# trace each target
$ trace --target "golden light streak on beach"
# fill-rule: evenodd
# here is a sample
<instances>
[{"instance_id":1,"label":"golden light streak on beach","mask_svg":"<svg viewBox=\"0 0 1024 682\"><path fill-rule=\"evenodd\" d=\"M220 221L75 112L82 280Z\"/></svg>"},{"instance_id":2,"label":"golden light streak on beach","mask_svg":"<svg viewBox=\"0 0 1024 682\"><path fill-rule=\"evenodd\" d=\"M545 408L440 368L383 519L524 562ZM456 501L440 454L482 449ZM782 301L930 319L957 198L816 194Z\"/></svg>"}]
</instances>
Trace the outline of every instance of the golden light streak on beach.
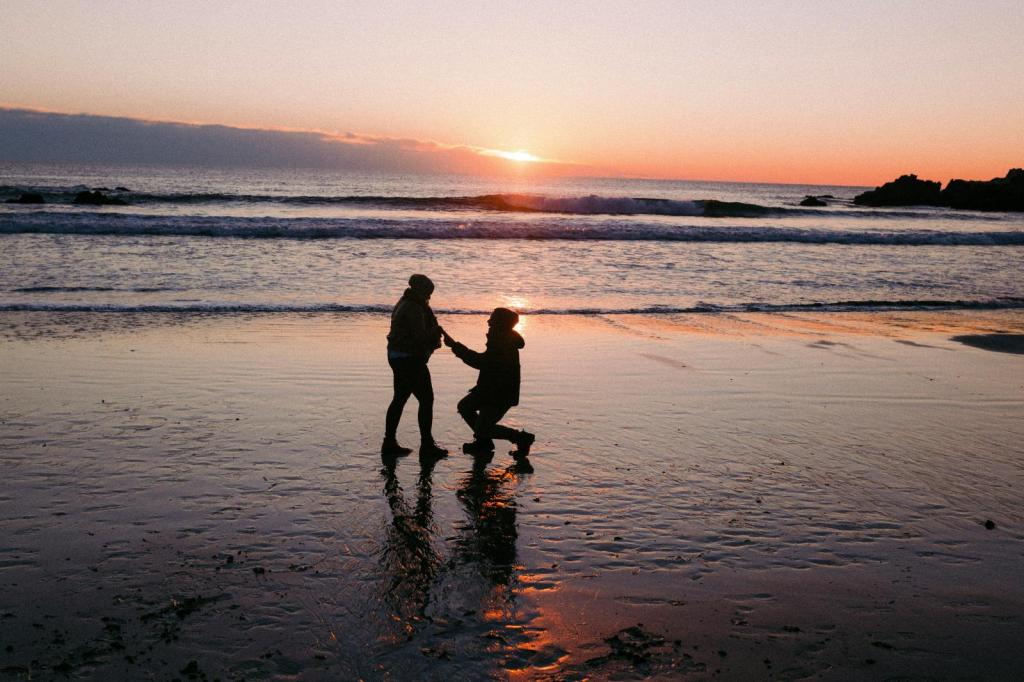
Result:
<instances>
[{"instance_id":1,"label":"golden light streak on beach","mask_svg":"<svg viewBox=\"0 0 1024 682\"><path fill-rule=\"evenodd\" d=\"M976 332L980 325L998 326L1002 316L995 312L981 311L960 312L952 311L893 311L889 312L846 312L839 314L827 314L808 312L781 314L751 312L725 315L690 314L638 317L630 319L628 326L633 329L656 333L681 333L711 337L795 337L818 338L832 334L902 338L921 333L962 334Z\"/></svg>"},{"instance_id":2,"label":"golden light streak on beach","mask_svg":"<svg viewBox=\"0 0 1024 682\"><path fill-rule=\"evenodd\" d=\"M483 620L489 623L502 623L506 615L504 609L493 607L483 611L481 615L482 615Z\"/></svg>"},{"instance_id":3,"label":"golden light streak on beach","mask_svg":"<svg viewBox=\"0 0 1024 682\"><path fill-rule=\"evenodd\" d=\"M510 680L523 680L534 679L538 673L555 671L571 659L571 653L563 645L572 641L576 632L563 621L563 614L545 609L526 626L518 625L508 625L507 630L520 634L519 643L508 645L507 650L510 655L506 660L504 672ZM521 573L519 578L534 582L542 580L542 576ZM522 667L521 662L524 658L530 660L530 665Z\"/></svg>"}]
</instances>

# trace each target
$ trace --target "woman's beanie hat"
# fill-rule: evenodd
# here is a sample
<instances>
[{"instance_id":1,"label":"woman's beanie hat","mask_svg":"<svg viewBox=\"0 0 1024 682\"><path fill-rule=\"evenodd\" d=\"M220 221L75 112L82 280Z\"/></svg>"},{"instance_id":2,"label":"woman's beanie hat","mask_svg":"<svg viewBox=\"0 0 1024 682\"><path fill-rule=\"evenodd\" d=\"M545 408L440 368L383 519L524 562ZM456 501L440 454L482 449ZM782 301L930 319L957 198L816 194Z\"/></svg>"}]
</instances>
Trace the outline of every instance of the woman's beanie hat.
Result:
<instances>
[{"instance_id":1,"label":"woman's beanie hat","mask_svg":"<svg viewBox=\"0 0 1024 682\"><path fill-rule=\"evenodd\" d=\"M424 290L433 291L435 287L433 282L426 275L420 274L414 274L408 279L409 286L415 290Z\"/></svg>"}]
</instances>

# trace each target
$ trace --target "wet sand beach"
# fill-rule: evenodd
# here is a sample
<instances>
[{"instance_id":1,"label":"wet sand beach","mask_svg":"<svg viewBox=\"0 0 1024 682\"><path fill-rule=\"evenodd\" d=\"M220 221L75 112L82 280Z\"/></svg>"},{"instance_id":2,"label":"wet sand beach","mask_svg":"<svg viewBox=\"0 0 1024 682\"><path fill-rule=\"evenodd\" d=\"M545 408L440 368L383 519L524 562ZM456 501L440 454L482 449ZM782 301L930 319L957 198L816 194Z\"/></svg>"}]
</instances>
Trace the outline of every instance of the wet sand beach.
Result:
<instances>
[{"instance_id":1,"label":"wet sand beach","mask_svg":"<svg viewBox=\"0 0 1024 682\"><path fill-rule=\"evenodd\" d=\"M501 444L492 461L475 460L458 450L469 436L454 407L476 376L444 348L431 361L436 396L435 435L453 454L431 466L413 456L384 462L378 452L392 381L383 350L388 317L374 314L1 313L0 318L0 523L0 676L11 679L449 679L1015 679L1024 665L1024 515L1020 505L1024 476L1024 313L980 310L888 313L529 316L523 319L523 400L508 421L539 434L530 467L516 466ZM457 340L482 348L485 318L459 314L440 320ZM416 444L415 405L407 406L399 440Z\"/></svg>"}]
</instances>

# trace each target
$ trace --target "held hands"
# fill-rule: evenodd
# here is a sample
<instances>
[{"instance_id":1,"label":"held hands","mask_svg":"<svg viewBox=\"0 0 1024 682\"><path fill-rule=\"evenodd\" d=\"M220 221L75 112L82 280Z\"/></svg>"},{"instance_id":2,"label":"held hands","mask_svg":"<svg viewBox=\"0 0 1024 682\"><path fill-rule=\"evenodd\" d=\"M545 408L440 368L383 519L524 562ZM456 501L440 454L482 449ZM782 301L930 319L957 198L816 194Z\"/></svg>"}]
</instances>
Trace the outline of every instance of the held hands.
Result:
<instances>
[{"instance_id":1,"label":"held hands","mask_svg":"<svg viewBox=\"0 0 1024 682\"><path fill-rule=\"evenodd\" d=\"M442 329L441 331L443 340L444 341L444 345L448 347L452 347L456 342L455 340Z\"/></svg>"}]
</instances>

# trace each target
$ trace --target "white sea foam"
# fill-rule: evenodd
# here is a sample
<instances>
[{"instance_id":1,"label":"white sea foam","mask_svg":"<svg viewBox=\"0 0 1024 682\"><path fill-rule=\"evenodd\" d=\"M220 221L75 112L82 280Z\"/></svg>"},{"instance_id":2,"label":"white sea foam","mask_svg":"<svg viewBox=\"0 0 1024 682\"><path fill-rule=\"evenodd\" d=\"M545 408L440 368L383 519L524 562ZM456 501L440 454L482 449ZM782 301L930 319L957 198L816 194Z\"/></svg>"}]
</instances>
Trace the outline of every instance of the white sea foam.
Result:
<instances>
[{"instance_id":1,"label":"white sea foam","mask_svg":"<svg viewBox=\"0 0 1024 682\"><path fill-rule=\"evenodd\" d=\"M551 316L650 315L711 314L753 312L817 312L947 310L963 309L982 310L1024 309L1024 300L1012 299L968 301L964 300L858 300L803 304L781 304L751 303L722 305L703 303L691 306L676 306L666 305L635 307L582 307L519 309L522 314ZM285 313L317 313L390 314L393 306L382 304L300 304L257 302L248 303L204 302L192 302L156 304L64 303L21 303L0 301L0 312L116 313L262 314ZM433 311L440 315L487 315L491 309L438 308Z\"/></svg>"},{"instance_id":2,"label":"white sea foam","mask_svg":"<svg viewBox=\"0 0 1024 682\"><path fill-rule=\"evenodd\" d=\"M495 220L464 221L447 219L321 218L234 217L190 215L147 215L107 212L72 213L55 211L35 211L0 215L0 234L60 234L81 235L238 237L268 239L490 239L645 241L754 243L763 242L791 242L808 244L997 246L1024 245L1024 230L963 231L919 229L891 230L870 229L854 230L734 224L667 224L630 219L588 222L556 217L526 222Z\"/></svg>"},{"instance_id":3,"label":"white sea foam","mask_svg":"<svg viewBox=\"0 0 1024 682\"><path fill-rule=\"evenodd\" d=\"M700 313L757 310L814 310L1015 307L1024 294L1019 274L1024 242L1024 214L967 212L930 207L866 208L851 204L862 188L645 181L581 178L544 182L451 177L361 175L352 173L88 167L15 167L0 165L0 202L36 190L47 202L42 205L0 204L0 302L6 310L204 313L381 312L389 308L411 271L428 271L439 283L438 307L476 313L516 301L531 314ZM98 207L73 205L76 192L97 189L130 205ZM799 207L808 194L825 197L826 207Z\"/></svg>"}]
</instances>

